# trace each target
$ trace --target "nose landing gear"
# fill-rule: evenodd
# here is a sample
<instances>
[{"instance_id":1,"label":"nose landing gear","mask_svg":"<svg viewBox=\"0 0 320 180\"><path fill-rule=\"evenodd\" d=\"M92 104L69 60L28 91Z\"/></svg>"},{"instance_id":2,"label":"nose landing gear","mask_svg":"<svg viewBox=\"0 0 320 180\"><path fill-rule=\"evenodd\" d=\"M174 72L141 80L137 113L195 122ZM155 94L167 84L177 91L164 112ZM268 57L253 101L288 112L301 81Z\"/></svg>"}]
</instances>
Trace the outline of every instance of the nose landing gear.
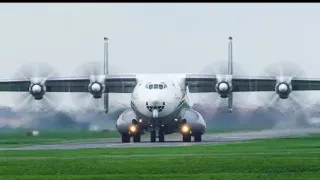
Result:
<instances>
[{"instance_id":1,"label":"nose landing gear","mask_svg":"<svg viewBox=\"0 0 320 180\"><path fill-rule=\"evenodd\" d=\"M151 129L150 134L150 141L152 142L156 142L156 139L158 136L159 142L164 142L165 140L165 136L164 127L162 124L162 126L154 128Z\"/></svg>"}]
</instances>

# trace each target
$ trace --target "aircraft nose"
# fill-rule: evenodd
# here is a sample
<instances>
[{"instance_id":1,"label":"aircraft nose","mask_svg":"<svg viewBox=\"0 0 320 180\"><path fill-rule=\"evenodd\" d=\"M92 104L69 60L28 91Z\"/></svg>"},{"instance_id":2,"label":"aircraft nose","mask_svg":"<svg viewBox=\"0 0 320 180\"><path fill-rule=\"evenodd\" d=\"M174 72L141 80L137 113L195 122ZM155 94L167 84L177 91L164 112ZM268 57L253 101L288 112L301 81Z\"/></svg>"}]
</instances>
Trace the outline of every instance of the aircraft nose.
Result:
<instances>
[{"instance_id":1,"label":"aircraft nose","mask_svg":"<svg viewBox=\"0 0 320 180\"><path fill-rule=\"evenodd\" d=\"M153 106L157 106L161 105L161 104L160 100L151 100L150 99L149 104Z\"/></svg>"},{"instance_id":2,"label":"aircraft nose","mask_svg":"<svg viewBox=\"0 0 320 180\"><path fill-rule=\"evenodd\" d=\"M162 104L161 100L162 98L157 95L154 96L149 98L149 100L147 101L149 105L154 106L158 106Z\"/></svg>"}]
</instances>

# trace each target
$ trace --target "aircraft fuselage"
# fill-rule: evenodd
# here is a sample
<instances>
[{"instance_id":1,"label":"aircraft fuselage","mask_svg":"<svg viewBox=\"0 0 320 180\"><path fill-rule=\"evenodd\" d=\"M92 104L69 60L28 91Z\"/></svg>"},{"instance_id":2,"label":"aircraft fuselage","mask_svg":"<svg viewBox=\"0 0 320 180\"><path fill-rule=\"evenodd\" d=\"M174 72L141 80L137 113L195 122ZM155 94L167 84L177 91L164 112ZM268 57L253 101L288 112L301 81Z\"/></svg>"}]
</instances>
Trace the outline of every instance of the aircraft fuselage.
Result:
<instances>
[{"instance_id":1,"label":"aircraft fuselage","mask_svg":"<svg viewBox=\"0 0 320 180\"><path fill-rule=\"evenodd\" d=\"M152 136L157 136L160 140L164 134L169 134L179 132L184 136L201 136L205 131L206 126L205 122L200 114L191 108L189 98L188 100L186 89L183 85L184 77L173 77L169 75L161 75L158 74L154 75L143 76L138 79L138 82L132 93L131 100L131 108L122 113L117 121L116 125L119 133L127 137L139 136L147 132L150 132ZM151 137L151 141L154 141L154 137Z\"/></svg>"}]
</instances>

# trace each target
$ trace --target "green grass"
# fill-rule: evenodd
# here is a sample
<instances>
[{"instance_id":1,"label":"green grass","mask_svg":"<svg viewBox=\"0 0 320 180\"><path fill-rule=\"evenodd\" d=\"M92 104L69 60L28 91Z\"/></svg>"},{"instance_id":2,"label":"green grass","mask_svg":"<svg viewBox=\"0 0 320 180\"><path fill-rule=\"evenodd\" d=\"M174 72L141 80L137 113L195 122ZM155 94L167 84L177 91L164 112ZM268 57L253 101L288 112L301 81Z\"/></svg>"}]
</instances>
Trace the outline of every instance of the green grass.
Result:
<instances>
[{"instance_id":1,"label":"green grass","mask_svg":"<svg viewBox=\"0 0 320 180\"><path fill-rule=\"evenodd\" d=\"M80 131L40 131L40 132L39 136L27 136L26 133L27 131L18 130L20 131L6 132L4 132L0 133L0 147L13 147L25 145L38 144L42 144L59 143L77 141L86 141L96 139L102 139L114 137L119 137L119 136L118 132L114 131L106 132L102 132Z\"/></svg>"},{"instance_id":2,"label":"green grass","mask_svg":"<svg viewBox=\"0 0 320 180\"><path fill-rule=\"evenodd\" d=\"M303 179L319 179L320 175L320 135L314 135L310 136L285 138L280 139L258 140L228 144L204 145L200 145L183 147L133 148L93 149L69 150L9 151L0 151L0 179L20 179L24 180L33 179L75 179L79 180L90 179L169 179L241 179L245 180L252 179Z\"/></svg>"}]
</instances>

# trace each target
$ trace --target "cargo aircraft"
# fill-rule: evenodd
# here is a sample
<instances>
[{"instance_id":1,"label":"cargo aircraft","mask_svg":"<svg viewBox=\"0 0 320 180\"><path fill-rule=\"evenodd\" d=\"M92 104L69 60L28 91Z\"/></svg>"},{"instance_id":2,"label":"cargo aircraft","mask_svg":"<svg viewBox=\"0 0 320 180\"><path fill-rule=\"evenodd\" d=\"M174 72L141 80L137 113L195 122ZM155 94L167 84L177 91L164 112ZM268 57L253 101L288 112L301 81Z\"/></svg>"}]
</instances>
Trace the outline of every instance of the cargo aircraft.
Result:
<instances>
[{"instance_id":1,"label":"cargo aircraft","mask_svg":"<svg viewBox=\"0 0 320 180\"><path fill-rule=\"evenodd\" d=\"M191 142L193 137L194 141L198 142L202 141L202 136L206 130L206 124L200 113L194 110L188 97L189 93L218 93L220 97L228 99L228 110L231 114L233 107L233 92L275 91L280 99L287 99L292 91L301 91L320 90L320 79L312 79L300 77L276 76L264 76L260 77L244 76L237 76L233 75L233 66L232 37L229 37L228 48L228 72L225 74L157 74L113 75L109 74L108 63L108 38L104 37L104 73L81 77L35 77L5 80L0 80L0 91L13 92L29 92L35 100L42 100L47 93L56 92L77 92L90 93L93 98L102 98L104 102L104 111L108 114L109 98L109 93L131 93L131 108L124 111L117 120L116 127L122 138L122 142L126 143L130 142L132 137L133 142L140 142L142 134L150 133L150 142L165 142L165 135L175 133L181 133L183 142Z\"/></svg>"}]
</instances>

